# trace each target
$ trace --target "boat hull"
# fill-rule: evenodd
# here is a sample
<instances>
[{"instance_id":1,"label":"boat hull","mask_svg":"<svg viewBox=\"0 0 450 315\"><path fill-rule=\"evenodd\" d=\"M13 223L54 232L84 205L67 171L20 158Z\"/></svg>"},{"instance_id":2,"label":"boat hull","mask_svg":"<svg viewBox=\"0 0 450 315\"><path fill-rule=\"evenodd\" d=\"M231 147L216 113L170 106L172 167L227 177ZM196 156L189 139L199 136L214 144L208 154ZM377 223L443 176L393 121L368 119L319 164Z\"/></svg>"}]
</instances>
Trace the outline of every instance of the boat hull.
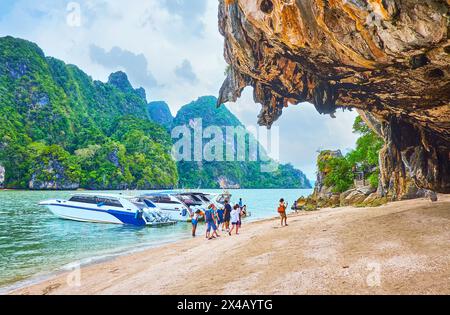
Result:
<instances>
[{"instance_id":1,"label":"boat hull","mask_svg":"<svg viewBox=\"0 0 450 315\"><path fill-rule=\"evenodd\" d=\"M50 205L46 205L53 214L58 217L64 219L82 222L102 223L107 224L120 224L118 225L128 224L138 226L143 226L147 225L146 221L141 218L137 218L134 213L129 213L112 210L105 210L93 209L63 205L52 204Z\"/></svg>"},{"instance_id":2,"label":"boat hull","mask_svg":"<svg viewBox=\"0 0 450 315\"><path fill-rule=\"evenodd\" d=\"M171 220L172 220L180 222L190 222L191 220L190 214L189 211L183 211L178 209L174 209L164 208L164 205L158 205L159 209L160 207L160 212L165 216L166 216Z\"/></svg>"}]
</instances>

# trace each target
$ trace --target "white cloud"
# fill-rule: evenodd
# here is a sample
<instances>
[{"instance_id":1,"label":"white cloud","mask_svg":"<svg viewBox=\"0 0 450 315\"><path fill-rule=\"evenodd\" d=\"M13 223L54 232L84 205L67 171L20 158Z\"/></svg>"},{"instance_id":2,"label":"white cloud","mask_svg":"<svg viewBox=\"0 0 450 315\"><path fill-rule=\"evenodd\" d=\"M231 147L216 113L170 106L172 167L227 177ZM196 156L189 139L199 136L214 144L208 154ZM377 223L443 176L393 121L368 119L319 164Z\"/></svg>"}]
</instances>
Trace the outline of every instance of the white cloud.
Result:
<instances>
[{"instance_id":1,"label":"white cloud","mask_svg":"<svg viewBox=\"0 0 450 315\"><path fill-rule=\"evenodd\" d=\"M280 136L280 161L284 163L291 163L305 172L309 179L315 179L316 169L316 161L319 149L340 149L345 152L354 147L357 137L352 131L353 122L357 115L356 111L351 112L347 111L343 112L339 110L336 114L337 118L333 119L328 115L320 115L311 103L303 103L295 106L291 106L284 110L283 114L273 126L279 128ZM261 104L255 104L253 100L253 90L250 88L245 89L241 98L235 103L228 103L227 106L246 126L257 126L257 117L261 108Z\"/></svg>"},{"instance_id":2,"label":"white cloud","mask_svg":"<svg viewBox=\"0 0 450 315\"><path fill-rule=\"evenodd\" d=\"M68 2L52 0L33 1L29 0L18 0L13 10L0 21L0 34L16 36L36 42L47 54L77 65L95 79L106 81L110 73L118 68L100 64L91 59L90 50L91 44L100 47L107 52L116 47L135 55L144 55L148 63L148 72L152 73L158 83L157 88L150 84L145 85L140 78L134 78L133 73L128 74L132 83L142 85L146 88L149 100L164 99L171 105L173 112L201 95L216 95L224 78L225 63L222 57L223 41L217 29L217 2L201 0L149 0L145 1L131 0L127 1L117 0L101 1L85 0L79 1L81 12L81 27L70 27L66 22L67 11L66 6ZM193 85L186 85L185 81L177 79L174 69L185 60L189 61L198 79ZM190 19L183 8L200 12ZM30 12L45 12L47 16L43 17Z\"/></svg>"},{"instance_id":3,"label":"white cloud","mask_svg":"<svg viewBox=\"0 0 450 315\"><path fill-rule=\"evenodd\" d=\"M176 76L187 83L192 85L198 83L199 80L192 67L192 65L189 60L185 59L186 60L183 60L182 64L176 67L174 71Z\"/></svg>"},{"instance_id":4,"label":"white cloud","mask_svg":"<svg viewBox=\"0 0 450 315\"><path fill-rule=\"evenodd\" d=\"M113 70L124 70L129 77L133 78L134 84L143 87L150 89L158 86L157 81L153 75L148 69L148 62L146 58L143 54L135 54L126 50L124 50L119 47L113 47L110 51L106 51L100 47L91 44L90 49L90 57L92 61Z\"/></svg>"}]
</instances>

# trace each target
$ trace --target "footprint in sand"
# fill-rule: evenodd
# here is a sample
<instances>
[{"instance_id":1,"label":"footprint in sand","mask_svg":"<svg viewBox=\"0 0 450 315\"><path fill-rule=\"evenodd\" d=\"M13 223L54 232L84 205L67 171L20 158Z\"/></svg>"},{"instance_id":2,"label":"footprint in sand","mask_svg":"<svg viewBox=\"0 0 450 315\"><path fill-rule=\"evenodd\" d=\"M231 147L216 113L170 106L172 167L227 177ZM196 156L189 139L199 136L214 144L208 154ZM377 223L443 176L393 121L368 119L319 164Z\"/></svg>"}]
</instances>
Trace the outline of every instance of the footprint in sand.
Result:
<instances>
[{"instance_id":1,"label":"footprint in sand","mask_svg":"<svg viewBox=\"0 0 450 315\"><path fill-rule=\"evenodd\" d=\"M55 283L57 284L53 284L46 287L42 292L43 295L47 295L51 293L53 291L59 288L62 285L59 283Z\"/></svg>"}]
</instances>

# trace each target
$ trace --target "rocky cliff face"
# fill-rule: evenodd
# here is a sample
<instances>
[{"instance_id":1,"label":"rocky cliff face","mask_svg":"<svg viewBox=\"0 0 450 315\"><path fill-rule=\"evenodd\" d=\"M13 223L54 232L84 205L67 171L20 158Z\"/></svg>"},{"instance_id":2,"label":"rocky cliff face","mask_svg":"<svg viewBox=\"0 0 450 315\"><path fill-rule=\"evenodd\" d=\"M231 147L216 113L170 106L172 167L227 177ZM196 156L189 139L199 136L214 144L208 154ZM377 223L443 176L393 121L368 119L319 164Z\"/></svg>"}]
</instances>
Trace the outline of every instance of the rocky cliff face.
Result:
<instances>
[{"instance_id":1,"label":"rocky cliff face","mask_svg":"<svg viewBox=\"0 0 450 315\"><path fill-rule=\"evenodd\" d=\"M289 164L279 164L277 168L268 168L268 164L273 165L268 161L264 161L264 159L254 160L250 158L250 138L242 141L238 138L245 138L235 135L230 135L235 141L228 139L227 132L228 127L245 128L241 121L225 106L217 109L216 104L217 98L213 96L203 96L182 107L178 112L173 122L173 127L189 126L191 131L182 136L191 143L190 147L179 147L184 140L182 138L174 139L174 149L184 153L186 149L190 152L200 151L211 152L212 142L216 141L213 149L215 157L211 158L204 155L202 160L197 161L192 153L186 159L178 162L178 172L180 176L179 187L224 188L296 188L311 188L311 184L304 173ZM195 134L197 128L205 130L215 130L209 138L205 136L202 140L198 141ZM254 145L260 147L258 153L260 157L268 155L260 145L257 138ZM243 148L247 153L243 160L238 153ZM222 143L225 139L228 144L223 146L223 150L218 149L218 143Z\"/></svg>"},{"instance_id":2,"label":"rocky cliff face","mask_svg":"<svg viewBox=\"0 0 450 315\"><path fill-rule=\"evenodd\" d=\"M29 189L34 190L74 190L79 188L79 183L71 181L64 166L57 160L53 159L49 159L46 165L41 165L42 167L34 171L29 182Z\"/></svg>"},{"instance_id":3,"label":"rocky cliff face","mask_svg":"<svg viewBox=\"0 0 450 315\"><path fill-rule=\"evenodd\" d=\"M129 81L127 74L121 71L120 71L113 73L109 76L108 83L120 90L121 92L126 93L132 93L139 97L145 101L146 101L146 94L145 89L141 87L136 89L135 90Z\"/></svg>"},{"instance_id":4,"label":"rocky cliff face","mask_svg":"<svg viewBox=\"0 0 450 315\"><path fill-rule=\"evenodd\" d=\"M219 0L219 28L225 39L225 59L230 64L227 77L220 91L219 104L236 100L246 86L254 87L254 99L263 105L259 120L260 124L269 126L281 116L284 107L306 101L314 104L319 113L333 115L338 108L356 108L367 114L372 124L385 139L386 145L381 154L382 192L396 199L402 198L412 182L419 187L450 194L450 79L449 2L445 0L338 0L332 1L312 0Z\"/></svg>"},{"instance_id":5,"label":"rocky cliff face","mask_svg":"<svg viewBox=\"0 0 450 315\"><path fill-rule=\"evenodd\" d=\"M150 102L147 109L148 111L149 116L151 120L165 127L166 129L170 130L172 126L174 118L171 113L170 109L167 103L163 101L156 101L154 102Z\"/></svg>"},{"instance_id":6,"label":"rocky cliff face","mask_svg":"<svg viewBox=\"0 0 450 315\"><path fill-rule=\"evenodd\" d=\"M71 189L76 187L102 189L167 188L175 186L178 180L176 165L170 154L172 142L168 132L148 119L146 95L143 88L134 89L124 72L112 73L107 83L92 80L90 76L74 65L67 65L62 61L45 55L37 45L22 39L9 37L0 37L0 143L0 164L5 167L7 175L3 184L5 188L20 189Z\"/></svg>"},{"instance_id":7,"label":"rocky cliff face","mask_svg":"<svg viewBox=\"0 0 450 315\"><path fill-rule=\"evenodd\" d=\"M333 187L327 187L325 184L326 170L320 171L322 170L318 170L317 173L317 177L315 185L314 190L313 196L318 199L321 198L329 198L333 195L332 188ZM319 162L331 158L339 157L337 158L343 157L342 152L339 150L335 151L323 151L319 154L318 159L317 165L319 165Z\"/></svg>"}]
</instances>

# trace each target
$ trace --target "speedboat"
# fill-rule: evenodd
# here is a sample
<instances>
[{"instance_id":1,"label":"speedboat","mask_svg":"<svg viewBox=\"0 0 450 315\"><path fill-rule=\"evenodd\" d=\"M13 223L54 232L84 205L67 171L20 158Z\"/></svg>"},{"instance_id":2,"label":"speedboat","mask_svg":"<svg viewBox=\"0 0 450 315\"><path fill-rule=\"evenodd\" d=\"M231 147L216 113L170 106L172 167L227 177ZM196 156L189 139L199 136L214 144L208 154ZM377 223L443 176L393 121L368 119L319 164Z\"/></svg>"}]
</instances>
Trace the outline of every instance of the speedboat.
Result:
<instances>
[{"instance_id":1,"label":"speedboat","mask_svg":"<svg viewBox=\"0 0 450 315\"><path fill-rule=\"evenodd\" d=\"M119 195L101 194L75 194L69 200L57 199L40 202L38 205L47 206L52 213L58 217L65 219L83 222L105 223L130 225L139 226L161 226L175 224L176 222L167 217L160 211L158 207L150 202L143 202L138 198Z\"/></svg>"},{"instance_id":2,"label":"speedboat","mask_svg":"<svg viewBox=\"0 0 450 315\"><path fill-rule=\"evenodd\" d=\"M210 194L209 197L212 200L216 203L223 205L225 204L225 201L231 202L232 194L227 191L222 192L224 193L218 194Z\"/></svg>"},{"instance_id":3,"label":"speedboat","mask_svg":"<svg viewBox=\"0 0 450 315\"><path fill-rule=\"evenodd\" d=\"M204 209L209 207L210 204L213 203L207 196L206 194L199 192L184 192L176 194L176 197L181 200L190 207L192 208L199 207Z\"/></svg>"},{"instance_id":4,"label":"speedboat","mask_svg":"<svg viewBox=\"0 0 450 315\"><path fill-rule=\"evenodd\" d=\"M152 203L159 208L162 214L168 217L172 220L184 222L188 222L191 221L191 217L194 212L199 209L203 211L203 204L200 202L196 202L176 192L160 192L156 193L151 193L143 195L139 197L144 202L148 202Z\"/></svg>"}]
</instances>

